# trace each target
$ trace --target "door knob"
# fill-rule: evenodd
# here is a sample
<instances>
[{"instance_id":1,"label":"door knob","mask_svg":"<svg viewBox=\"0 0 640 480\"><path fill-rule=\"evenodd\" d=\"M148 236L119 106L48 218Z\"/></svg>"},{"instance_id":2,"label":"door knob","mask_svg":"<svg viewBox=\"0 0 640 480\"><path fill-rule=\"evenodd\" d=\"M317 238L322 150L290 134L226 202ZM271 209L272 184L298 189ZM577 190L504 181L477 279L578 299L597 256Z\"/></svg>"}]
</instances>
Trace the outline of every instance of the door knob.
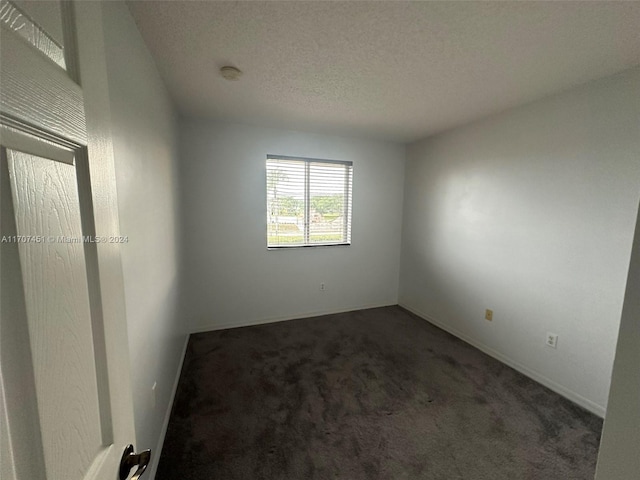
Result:
<instances>
[{"instance_id":1,"label":"door knob","mask_svg":"<svg viewBox=\"0 0 640 480\"><path fill-rule=\"evenodd\" d=\"M137 466L138 468L130 480L138 480L142 475L146 469L150 460L151 454L151 450L145 450L138 454L134 454L134 447L130 444L125 449L120 463L119 476L119 480L126 480L132 468Z\"/></svg>"}]
</instances>

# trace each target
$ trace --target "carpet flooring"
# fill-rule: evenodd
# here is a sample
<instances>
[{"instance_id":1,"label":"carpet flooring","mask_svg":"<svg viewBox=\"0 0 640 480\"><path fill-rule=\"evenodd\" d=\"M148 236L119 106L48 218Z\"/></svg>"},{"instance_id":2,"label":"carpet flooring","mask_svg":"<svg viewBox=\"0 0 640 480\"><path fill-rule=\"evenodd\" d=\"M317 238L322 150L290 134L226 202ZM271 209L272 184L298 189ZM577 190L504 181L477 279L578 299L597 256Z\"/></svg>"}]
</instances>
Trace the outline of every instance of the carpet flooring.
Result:
<instances>
[{"instance_id":1,"label":"carpet flooring","mask_svg":"<svg viewBox=\"0 0 640 480\"><path fill-rule=\"evenodd\" d=\"M394 306L278 323L191 335L157 473L156 480L263 480L382 480L423 479L516 480L593 479L602 420L494 359L401 308Z\"/></svg>"}]
</instances>

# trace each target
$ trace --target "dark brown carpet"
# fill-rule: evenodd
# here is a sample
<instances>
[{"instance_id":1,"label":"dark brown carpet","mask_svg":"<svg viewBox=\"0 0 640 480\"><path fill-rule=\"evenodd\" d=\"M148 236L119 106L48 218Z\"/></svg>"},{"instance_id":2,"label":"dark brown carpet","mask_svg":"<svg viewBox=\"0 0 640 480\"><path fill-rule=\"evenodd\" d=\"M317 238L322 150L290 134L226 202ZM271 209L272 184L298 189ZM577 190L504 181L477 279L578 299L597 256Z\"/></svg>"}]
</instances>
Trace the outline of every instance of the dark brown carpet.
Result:
<instances>
[{"instance_id":1,"label":"dark brown carpet","mask_svg":"<svg viewBox=\"0 0 640 480\"><path fill-rule=\"evenodd\" d=\"M602 421L542 386L399 307L386 307L281 323L197 334L191 337L158 470L156 480L294 480L311 479L378 480L425 479L514 480L593 479Z\"/></svg>"}]
</instances>

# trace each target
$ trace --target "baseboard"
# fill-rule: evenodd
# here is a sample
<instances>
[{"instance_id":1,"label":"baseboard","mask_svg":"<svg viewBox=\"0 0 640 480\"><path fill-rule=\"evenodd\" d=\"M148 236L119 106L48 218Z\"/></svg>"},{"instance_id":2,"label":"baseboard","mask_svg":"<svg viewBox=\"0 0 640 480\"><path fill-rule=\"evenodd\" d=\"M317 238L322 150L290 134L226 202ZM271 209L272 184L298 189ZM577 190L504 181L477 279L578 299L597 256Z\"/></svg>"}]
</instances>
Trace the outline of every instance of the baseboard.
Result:
<instances>
[{"instance_id":1,"label":"baseboard","mask_svg":"<svg viewBox=\"0 0 640 480\"><path fill-rule=\"evenodd\" d=\"M216 325L196 327L191 329L191 333L197 333L243 327L267 324L308 318L320 316L336 314L365 309L378 308L397 305L396 302L391 304L381 304L354 306L335 310L329 310L308 312L291 315L276 317L268 317L260 319L256 319L243 322L232 322Z\"/></svg>"},{"instance_id":2,"label":"baseboard","mask_svg":"<svg viewBox=\"0 0 640 480\"><path fill-rule=\"evenodd\" d=\"M182 369L185 358L189 340L191 334L187 334L182 351L181 357L174 382L171 393L167 409L161 430L159 439L154 454L152 456L151 465L149 471L149 479L154 480L156 474L165 438L177 390Z\"/></svg>"},{"instance_id":3,"label":"baseboard","mask_svg":"<svg viewBox=\"0 0 640 480\"><path fill-rule=\"evenodd\" d=\"M443 323L403 303L399 303L400 306L437 327L451 334L521 373L541 384L585 409L602 418L604 418L606 411L604 407L592 401L535 371L506 356L495 350Z\"/></svg>"}]
</instances>

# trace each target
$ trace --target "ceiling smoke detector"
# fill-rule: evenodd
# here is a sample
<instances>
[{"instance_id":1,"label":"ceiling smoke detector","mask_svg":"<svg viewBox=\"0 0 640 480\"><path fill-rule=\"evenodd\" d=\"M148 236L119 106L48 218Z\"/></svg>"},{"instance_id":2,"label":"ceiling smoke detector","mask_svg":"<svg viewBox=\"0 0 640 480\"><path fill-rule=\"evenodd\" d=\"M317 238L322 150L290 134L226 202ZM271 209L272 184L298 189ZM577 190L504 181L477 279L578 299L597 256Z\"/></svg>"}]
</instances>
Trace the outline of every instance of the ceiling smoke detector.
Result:
<instances>
[{"instance_id":1,"label":"ceiling smoke detector","mask_svg":"<svg viewBox=\"0 0 640 480\"><path fill-rule=\"evenodd\" d=\"M231 81L235 81L239 79L242 75L242 71L235 67L231 66L223 66L220 70L222 77L226 79Z\"/></svg>"}]
</instances>

